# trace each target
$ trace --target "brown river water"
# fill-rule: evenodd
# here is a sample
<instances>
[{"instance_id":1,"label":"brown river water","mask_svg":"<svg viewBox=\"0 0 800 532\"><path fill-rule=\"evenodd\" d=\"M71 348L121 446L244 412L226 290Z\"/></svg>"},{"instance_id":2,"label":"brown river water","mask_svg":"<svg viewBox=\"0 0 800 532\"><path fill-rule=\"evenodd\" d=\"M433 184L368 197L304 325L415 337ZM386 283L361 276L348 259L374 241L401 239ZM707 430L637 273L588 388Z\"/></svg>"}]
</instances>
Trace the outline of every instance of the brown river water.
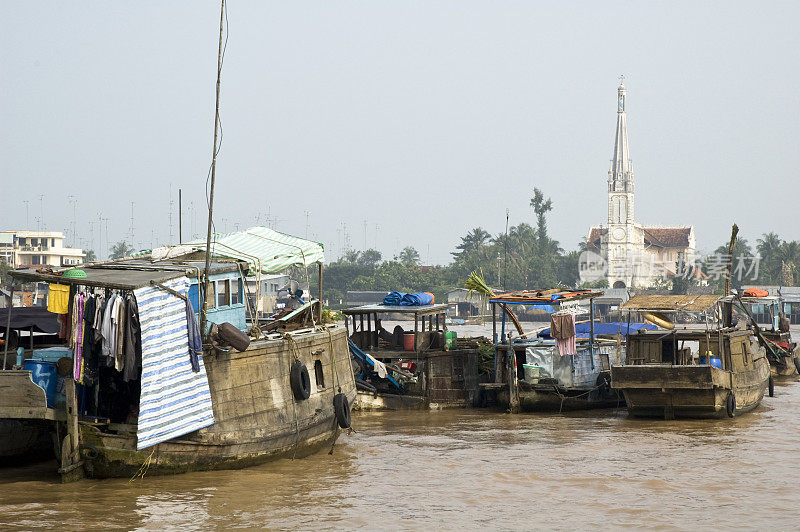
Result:
<instances>
[{"instance_id":1,"label":"brown river water","mask_svg":"<svg viewBox=\"0 0 800 532\"><path fill-rule=\"evenodd\" d=\"M619 528L686 529L690 528L797 529L800 525L800 381L777 382L775 398L766 397L757 411L730 420L666 421L628 419L624 409L574 414L506 414L488 410L461 410L354 414L355 433L342 435L331 456L326 451L305 459L283 460L244 470L194 473L168 477L146 477L140 480L87 480L63 486L53 474L54 463L0 469L0 529L58 528L63 529L198 530L241 528L296 529L481 529L586 529L590 527Z\"/></svg>"}]
</instances>

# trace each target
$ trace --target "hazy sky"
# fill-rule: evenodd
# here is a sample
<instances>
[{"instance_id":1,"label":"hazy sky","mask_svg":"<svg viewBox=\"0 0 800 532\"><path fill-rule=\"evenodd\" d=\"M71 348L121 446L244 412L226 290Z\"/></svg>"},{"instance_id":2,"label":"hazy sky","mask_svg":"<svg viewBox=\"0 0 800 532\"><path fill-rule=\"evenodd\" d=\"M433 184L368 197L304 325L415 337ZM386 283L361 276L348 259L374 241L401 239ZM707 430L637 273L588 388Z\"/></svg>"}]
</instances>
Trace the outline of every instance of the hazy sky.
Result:
<instances>
[{"instance_id":1,"label":"hazy sky","mask_svg":"<svg viewBox=\"0 0 800 532\"><path fill-rule=\"evenodd\" d=\"M551 234L572 250L593 224L606 222L606 179L613 145L618 75L626 75L629 138L636 179L636 219L645 224L695 224L699 249L708 250L727 240L734 219L751 241L770 229L787 239L800 239L798 216L800 149L800 2L256 2L232 0L228 3L229 37L223 70L222 109L224 137L217 169L216 226L219 231L262 224L303 237L308 216L309 236L325 243L329 259L340 255L345 225L353 248L364 248L364 220L367 224L367 245L390 257L405 245L416 245L424 262L444 263L464 232L479 225L493 233L502 232L508 207L512 224L535 221L528 204L534 187L540 187L555 203L549 221ZM173 234L177 241L177 188L184 190L184 236L205 234L204 185L211 157L219 9L218 2L5 2L0 40L0 169L4 202L0 228L23 228L29 200L29 226L35 230L42 206L45 228L65 231L73 219L68 194L77 198L78 236L83 246L99 250L97 219L107 217L111 242L127 237L134 202L135 245L144 248L169 241L170 184L174 201Z\"/></svg>"}]
</instances>

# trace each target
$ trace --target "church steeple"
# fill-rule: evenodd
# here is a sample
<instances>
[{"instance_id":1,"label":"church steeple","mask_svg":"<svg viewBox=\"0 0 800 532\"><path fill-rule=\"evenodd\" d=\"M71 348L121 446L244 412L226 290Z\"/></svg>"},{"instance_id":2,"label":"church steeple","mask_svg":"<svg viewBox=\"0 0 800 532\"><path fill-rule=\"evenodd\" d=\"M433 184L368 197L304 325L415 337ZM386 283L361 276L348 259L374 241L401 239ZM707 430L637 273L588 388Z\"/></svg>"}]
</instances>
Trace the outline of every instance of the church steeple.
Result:
<instances>
[{"instance_id":1,"label":"church steeple","mask_svg":"<svg viewBox=\"0 0 800 532\"><path fill-rule=\"evenodd\" d=\"M624 76L620 76L620 84L617 91L617 122L614 149L608 174L609 211L609 223L633 223L633 203L634 181L633 169L629 154L626 118L626 89L624 85Z\"/></svg>"}]
</instances>

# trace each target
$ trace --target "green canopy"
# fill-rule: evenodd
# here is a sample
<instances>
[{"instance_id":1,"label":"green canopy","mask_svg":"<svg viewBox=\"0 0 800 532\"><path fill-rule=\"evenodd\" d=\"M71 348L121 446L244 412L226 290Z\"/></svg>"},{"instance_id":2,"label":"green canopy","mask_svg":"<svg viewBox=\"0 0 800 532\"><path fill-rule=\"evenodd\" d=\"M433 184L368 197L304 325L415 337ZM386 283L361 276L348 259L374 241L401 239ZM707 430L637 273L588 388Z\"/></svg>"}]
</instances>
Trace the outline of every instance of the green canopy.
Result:
<instances>
[{"instance_id":1,"label":"green canopy","mask_svg":"<svg viewBox=\"0 0 800 532\"><path fill-rule=\"evenodd\" d=\"M262 273L268 274L280 272L293 265L307 266L324 260L324 248L322 244L281 233L265 227L257 226L238 232L226 234L213 233L211 248L214 255L248 261L252 269L260 269ZM205 250L206 241L204 239L183 244Z\"/></svg>"}]
</instances>

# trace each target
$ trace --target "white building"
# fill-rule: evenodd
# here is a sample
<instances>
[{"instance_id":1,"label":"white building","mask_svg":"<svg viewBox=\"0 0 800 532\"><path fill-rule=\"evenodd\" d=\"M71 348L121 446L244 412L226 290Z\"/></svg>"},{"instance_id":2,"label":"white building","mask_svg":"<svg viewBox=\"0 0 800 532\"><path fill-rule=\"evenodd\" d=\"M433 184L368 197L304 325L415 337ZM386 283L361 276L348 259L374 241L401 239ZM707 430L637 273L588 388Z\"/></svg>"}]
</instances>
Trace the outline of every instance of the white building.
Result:
<instances>
[{"instance_id":1,"label":"white building","mask_svg":"<svg viewBox=\"0 0 800 532\"><path fill-rule=\"evenodd\" d=\"M690 265L695 258L696 242L693 226L645 226L636 222L634 216L634 173L628 145L626 115L626 89L622 81L618 87L616 132L613 156L608 174L608 221L606 225L591 226L587 240L587 250L598 255L598 260L603 266L600 276L608 281L609 287L617 288L650 287L657 279L673 275L680 259ZM598 270L586 271L582 260L580 276L582 282L597 280Z\"/></svg>"},{"instance_id":2,"label":"white building","mask_svg":"<svg viewBox=\"0 0 800 532\"><path fill-rule=\"evenodd\" d=\"M85 255L81 249L68 248L64 246L64 236L63 232L41 231L16 231L11 230L0 232L0 257L13 267L30 266L45 266L56 267L71 266L81 264Z\"/></svg>"}]
</instances>

